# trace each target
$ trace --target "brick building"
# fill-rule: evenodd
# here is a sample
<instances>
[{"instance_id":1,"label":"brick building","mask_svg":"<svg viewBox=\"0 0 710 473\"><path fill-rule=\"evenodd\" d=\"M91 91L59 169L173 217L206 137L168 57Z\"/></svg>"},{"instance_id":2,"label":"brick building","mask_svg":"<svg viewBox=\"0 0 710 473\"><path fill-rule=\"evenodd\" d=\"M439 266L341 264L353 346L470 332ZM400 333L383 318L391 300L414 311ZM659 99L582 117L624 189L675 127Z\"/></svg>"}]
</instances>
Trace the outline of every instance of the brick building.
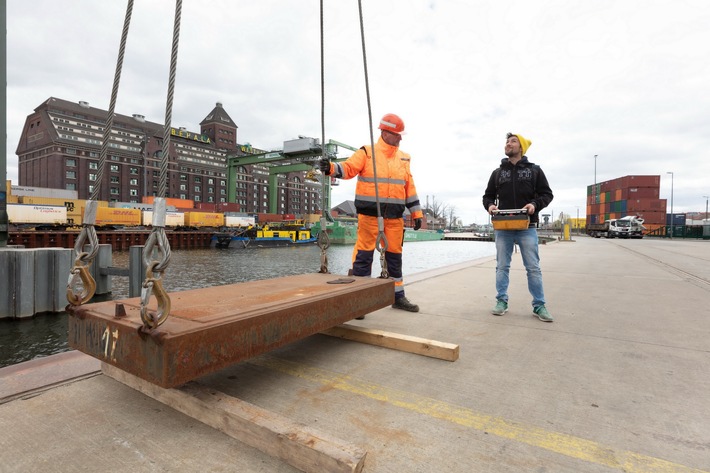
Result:
<instances>
[{"instance_id":1,"label":"brick building","mask_svg":"<svg viewBox=\"0 0 710 473\"><path fill-rule=\"evenodd\" d=\"M76 190L80 199L89 199L96 185L101 146L108 112L91 106L86 101L77 103L51 97L28 116L17 148L19 171L19 185L26 186ZM171 128L166 197L192 200L196 203L227 203L228 187L226 168L227 156L257 153L250 145L238 145L237 126L221 104L217 103L213 110L201 121L199 133L181 128ZM98 200L121 202L141 202L143 196L155 196L158 192L164 125L147 121L142 115L127 116L115 114ZM320 186L304 179L304 172L293 172L278 177L279 213L298 214L319 212ZM267 212L268 168L258 165L240 168L235 185L241 212Z\"/></svg>"}]
</instances>

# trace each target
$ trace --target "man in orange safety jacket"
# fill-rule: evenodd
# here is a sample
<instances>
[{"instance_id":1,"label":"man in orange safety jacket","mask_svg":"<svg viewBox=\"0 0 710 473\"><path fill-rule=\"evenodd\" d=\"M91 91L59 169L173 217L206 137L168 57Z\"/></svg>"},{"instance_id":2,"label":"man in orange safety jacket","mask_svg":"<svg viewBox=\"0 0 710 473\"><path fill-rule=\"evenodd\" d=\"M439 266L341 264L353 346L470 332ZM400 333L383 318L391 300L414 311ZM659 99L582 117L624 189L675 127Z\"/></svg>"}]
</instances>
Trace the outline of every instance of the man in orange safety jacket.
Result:
<instances>
[{"instance_id":1,"label":"man in orange safety jacket","mask_svg":"<svg viewBox=\"0 0 710 473\"><path fill-rule=\"evenodd\" d=\"M413 218L415 231L421 228L423 215L410 168L410 155L400 150L399 146L404 130L404 122L395 114L385 114L380 123L381 135L373 150L371 146L363 146L344 162L332 163L327 159L320 160L319 167L324 174L344 179L358 178L356 187L355 206L358 213L358 232L353 254L352 276L371 276L373 259L378 233L377 212L377 201L379 200L380 213L384 220L384 232L386 239L385 259L389 276L395 280L395 301L392 307L412 312L419 312L418 305L411 303L405 296L402 272L402 247L404 236L404 212L407 207ZM373 154L376 160L376 170L373 164Z\"/></svg>"}]
</instances>

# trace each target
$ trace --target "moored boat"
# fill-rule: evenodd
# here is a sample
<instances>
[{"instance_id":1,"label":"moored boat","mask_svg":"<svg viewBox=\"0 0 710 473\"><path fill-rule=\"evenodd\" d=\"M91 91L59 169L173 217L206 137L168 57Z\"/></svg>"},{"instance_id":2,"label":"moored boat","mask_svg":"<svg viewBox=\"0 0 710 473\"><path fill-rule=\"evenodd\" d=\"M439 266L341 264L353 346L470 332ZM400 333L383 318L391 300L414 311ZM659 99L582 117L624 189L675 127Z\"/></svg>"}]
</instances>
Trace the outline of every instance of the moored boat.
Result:
<instances>
[{"instance_id":1,"label":"moored boat","mask_svg":"<svg viewBox=\"0 0 710 473\"><path fill-rule=\"evenodd\" d=\"M273 247L297 246L317 243L317 237L306 227L302 221L285 221L283 222L268 223L262 226L251 225L247 227L241 227L213 235L211 246L221 248Z\"/></svg>"},{"instance_id":2,"label":"moored boat","mask_svg":"<svg viewBox=\"0 0 710 473\"><path fill-rule=\"evenodd\" d=\"M344 218L342 219L337 219L333 222L327 222L326 225L330 244L354 244L357 238L357 219L353 218ZM416 231L411 228L405 228L404 242L429 241L435 241L444 239L444 233L437 230L427 230L421 229ZM312 229L314 235L317 235L320 230L320 222L316 222Z\"/></svg>"}]
</instances>

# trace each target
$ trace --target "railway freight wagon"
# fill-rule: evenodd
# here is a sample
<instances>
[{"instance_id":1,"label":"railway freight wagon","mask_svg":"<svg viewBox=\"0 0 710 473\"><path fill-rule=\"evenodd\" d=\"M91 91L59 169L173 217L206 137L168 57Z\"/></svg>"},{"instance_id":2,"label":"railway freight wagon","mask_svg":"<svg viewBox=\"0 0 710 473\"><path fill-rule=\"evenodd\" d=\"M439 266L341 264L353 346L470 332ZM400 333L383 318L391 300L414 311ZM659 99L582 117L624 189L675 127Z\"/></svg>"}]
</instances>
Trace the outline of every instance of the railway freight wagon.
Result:
<instances>
[{"instance_id":1,"label":"railway freight wagon","mask_svg":"<svg viewBox=\"0 0 710 473\"><path fill-rule=\"evenodd\" d=\"M165 215L165 227L181 227L185 225L185 214L180 212L167 211ZM153 210L143 210L142 213L142 225L146 227L152 226L153 220Z\"/></svg>"},{"instance_id":2,"label":"railway freight wagon","mask_svg":"<svg viewBox=\"0 0 710 473\"><path fill-rule=\"evenodd\" d=\"M231 215L225 214L225 227L245 227L254 226L256 223L256 218L253 216Z\"/></svg>"},{"instance_id":3,"label":"railway freight wagon","mask_svg":"<svg viewBox=\"0 0 710 473\"><path fill-rule=\"evenodd\" d=\"M184 213L185 219L184 225L188 227L205 228L205 227L212 228L218 228L224 226L224 214L220 213L198 212L191 211Z\"/></svg>"},{"instance_id":4,"label":"railway freight wagon","mask_svg":"<svg viewBox=\"0 0 710 473\"><path fill-rule=\"evenodd\" d=\"M100 227L135 227L141 225L141 210L137 209L102 207L97 207L95 226ZM82 208L82 223L84 218L85 208Z\"/></svg>"},{"instance_id":5,"label":"railway freight wagon","mask_svg":"<svg viewBox=\"0 0 710 473\"><path fill-rule=\"evenodd\" d=\"M67 226L67 210L65 206L47 205L19 204L7 204L8 223L18 228L53 228L62 229Z\"/></svg>"}]
</instances>

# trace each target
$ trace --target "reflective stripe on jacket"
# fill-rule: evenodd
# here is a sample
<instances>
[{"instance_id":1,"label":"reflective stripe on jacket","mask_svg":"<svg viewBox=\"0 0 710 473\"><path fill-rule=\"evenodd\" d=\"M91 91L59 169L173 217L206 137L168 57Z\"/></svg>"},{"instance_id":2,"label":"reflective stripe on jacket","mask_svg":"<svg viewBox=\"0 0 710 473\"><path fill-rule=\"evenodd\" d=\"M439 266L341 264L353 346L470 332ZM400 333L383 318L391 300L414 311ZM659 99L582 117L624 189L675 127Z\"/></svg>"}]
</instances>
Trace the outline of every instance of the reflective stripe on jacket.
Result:
<instances>
[{"instance_id":1,"label":"reflective stripe on jacket","mask_svg":"<svg viewBox=\"0 0 710 473\"><path fill-rule=\"evenodd\" d=\"M345 161L340 163L334 163L335 171L334 175L339 178L348 179L358 176L358 181L356 186L355 205L359 214L377 216L377 198L380 203L380 211L383 218L402 218L406 207L411 213L413 218L424 218L410 169L410 156L399 149L384 142L381 136L375 146L378 196L375 191L375 179L371 146L365 146L357 151Z\"/></svg>"}]
</instances>

